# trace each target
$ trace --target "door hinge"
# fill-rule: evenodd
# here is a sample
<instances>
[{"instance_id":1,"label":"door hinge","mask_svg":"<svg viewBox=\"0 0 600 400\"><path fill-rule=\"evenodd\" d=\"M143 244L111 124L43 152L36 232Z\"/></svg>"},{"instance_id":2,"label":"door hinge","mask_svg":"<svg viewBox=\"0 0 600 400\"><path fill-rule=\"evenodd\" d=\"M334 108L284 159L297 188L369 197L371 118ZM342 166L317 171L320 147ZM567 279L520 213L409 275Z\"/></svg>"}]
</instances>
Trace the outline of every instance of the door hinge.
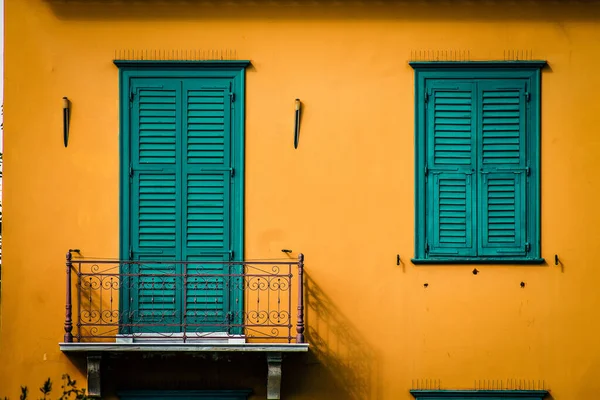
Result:
<instances>
[{"instance_id":1,"label":"door hinge","mask_svg":"<svg viewBox=\"0 0 600 400\"><path fill-rule=\"evenodd\" d=\"M525 251L528 252L530 251L531 247L530 243L528 242L526 242L525 245Z\"/></svg>"}]
</instances>

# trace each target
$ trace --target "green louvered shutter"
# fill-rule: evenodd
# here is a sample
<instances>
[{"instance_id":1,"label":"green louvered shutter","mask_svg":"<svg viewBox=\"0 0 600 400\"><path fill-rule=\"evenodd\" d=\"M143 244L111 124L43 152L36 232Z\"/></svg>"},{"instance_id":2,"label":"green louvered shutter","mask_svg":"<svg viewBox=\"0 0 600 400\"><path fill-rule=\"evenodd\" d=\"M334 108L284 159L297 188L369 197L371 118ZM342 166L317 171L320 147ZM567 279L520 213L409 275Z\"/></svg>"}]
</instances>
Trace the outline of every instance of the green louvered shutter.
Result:
<instances>
[{"instance_id":1,"label":"green louvered shutter","mask_svg":"<svg viewBox=\"0 0 600 400\"><path fill-rule=\"evenodd\" d=\"M190 276L184 293L185 311L184 317L190 331L222 331L228 322L230 303L234 298L241 302L241 287L233 288L228 277L229 267L219 262L228 261L232 258L232 181L236 178L233 170L231 136L232 132L231 111L230 80L214 80L190 79L183 82L184 119L183 176L183 219L182 228L183 260L195 262L188 264L187 272ZM194 328L195 323L203 326ZM202 277L192 275L202 273Z\"/></svg>"},{"instance_id":2,"label":"green louvered shutter","mask_svg":"<svg viewBox=\"0 0 600 400\"><path fill-rule=\"evenodd\" d=\"M168 261L177 259L182 233L178 230L181 213L178 197L180 182L178 139L182 124L178 116L181 112L181 83L177 80L137 79L132 82L131 123L130 208L130 256L133 260ZM127 320L143 326L132 328L134 332L150 332L158 329L142 325L163 324L176 324L180 321L181 305L179 282L176 278L166 275L178 273L176 264L158 264L149 262L134 265L132 272L143 274L130 280L129 314ZM159 330L177 330L176 326Z\"/></svg>"},{"instance_id":3,"label":"green louvered shutter","mask_svg":"<svg viewBox=\"0 0 600 400\"><path fill-rule=\"evenodd\" d=\"M476 255L476 247L474 235L474 229L476 221L475 208L475 193L476 133L475 129L476 117L475 112L476 98L473 83L463 82L433 81L427 84L426 140L427 152L425 172L426 176L427 230L426 256L453 256L463 257Z\"/></svg>"},{"instance_id":4,"label":"green louvered shutter","mask_svg":"<svg viewBox=\"0 0 600 400\"><path fill-rule=\"evenodd\" d=\"M481 109L479 161L480 166L479 177L479 208L480 212L479 229L479 256L524 256L530 251L526 232L526 198L528 167L526 153L527 109L527 80L496 81L483 81L478 84L478 101Z\"/></svg>"}]
</instances>

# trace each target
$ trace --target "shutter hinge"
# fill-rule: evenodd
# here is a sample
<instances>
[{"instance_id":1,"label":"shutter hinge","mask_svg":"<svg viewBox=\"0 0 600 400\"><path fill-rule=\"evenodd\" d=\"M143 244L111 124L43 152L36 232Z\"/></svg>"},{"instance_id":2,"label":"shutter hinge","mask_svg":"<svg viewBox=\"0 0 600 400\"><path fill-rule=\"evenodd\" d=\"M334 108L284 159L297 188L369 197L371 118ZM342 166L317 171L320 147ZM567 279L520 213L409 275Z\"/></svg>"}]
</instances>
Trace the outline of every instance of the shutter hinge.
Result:
<instances>
[{"instance_id":1,"label":"shutter hinge","mask_svg":"<svg viewBox=\"0 0 600 400\"><path fill-rule=\"evenodd\" d=\"M427 180L428 174L429 172L427 162L424 167L424 175L426 180Z\"/></svg>"},{"instance_id":2,"label":"shutter hinge","mask_svg":"<svg viewBox=\"0 0 600 400\"><path fill-rule=\"evenodd\" d=\"M232 86L231 81L229 85L229 90L230 102L233 103L235 102L235 92L234 94Z\"/></svg>"},{"instance_id":3,"label":"shutter hinge","mask_svg":"<svg viewBox=\"0 0 600 400\"><path fill-rule=\"evenodd\" d=\"M425 253L428 254L429 252L429 246L428 241L425 241Z\"/></svg>"},{"instance_id":4,"label":"shutter hinge","mask_svg":"<svg viewBox=\"0 0 600 400\"><path fill-rule=\"evenodd\" d=\"M235 174L235 169L233 168L230 169L230 174L231 178L233 178Z\"/></svg>"},{"instance_id":5,"label":"shutter hinge","mask_svg":"<svg viewBox=\"0 0 600 400\"><path fill-rule=\"evenodd\" d=\"M530 92L525 92L525 98L527 102L529 102L531 98Z\"/></svg>"},{"instance_id":6,"label":"shutter hinge","mask_svg":"<svg viewBox=\"0 0 600 400\"><path fill-rule=\"evenodd\" d=\"M525 170L526 174L526 176L530 176L531 172L531 170L529 166L526 166Z\"/></svg>"},{"instance_id":7,"label":"shutter hinge","mask_svg":"<svg viewBox=\"0 0 600 400\"><path fill-rule=\"evenodd\" d=\"M528 252L530 251L531 246L529 242L526 242L525 245L525 251Z\"/></svg>"},{"instance_id":8,"label":"shutter hinge","mask_svg":"<svg viewBox=\"0 0 600 400\"><path fill-rule=\"evenodd\" d=\"M130 104L130 108L131 108L134 101L135 95L134 91L133 90L132 88L130 91L129 98Z\"/></svg>"},{"instance_id":9,"label":"shutter hinge","mask_svg":"<svg viewBox=\"0 0 600 400\"><path fill-rule=\"evenodd\" d=\"M131 163L130 162L129 171L129 177L132 178L133 178L134 173L133 171L133 167Z\"/></svg>"},{"instance_id":10,"label":"shutter hinge","mask_svg":"<svg viewBox=\"0 0 600 400\"><path fill-rule=\"evenodd\" d=\"M427 103L428 103L429 99L429 94L426 92L424 95L424 102Z\"/></svg>"},{"instance_id":11,"label":"shutter hinge","mask_svg":"<svg viewBox=\"0 0 600 400\"><path fill-rule=\"evenodd\" d=\"M234 258L234 252L235 251L231 250L229 252L229 261L232 261Z\"/></svg>"},{"instance_id":12,"label":"shutter hinge","mask_svg":"<svg viewBox=\"0 0 600 400\"><path fill-rule=\"evenodd\" d=\"M132 261L133 259L133 250L131 246L130 245L129 252L129 260Z\"/></svg>"},{"instance_id":13,"label":"shutter hinge","mask_svg":"<svg viewBox=\"0 0 600 400\"><path fill-rule=\"evenodd\" d=\"M227 312L226 317L228 322L231 322L233 319L233 313L231 312Z\"/></svg>"}]
</instances>

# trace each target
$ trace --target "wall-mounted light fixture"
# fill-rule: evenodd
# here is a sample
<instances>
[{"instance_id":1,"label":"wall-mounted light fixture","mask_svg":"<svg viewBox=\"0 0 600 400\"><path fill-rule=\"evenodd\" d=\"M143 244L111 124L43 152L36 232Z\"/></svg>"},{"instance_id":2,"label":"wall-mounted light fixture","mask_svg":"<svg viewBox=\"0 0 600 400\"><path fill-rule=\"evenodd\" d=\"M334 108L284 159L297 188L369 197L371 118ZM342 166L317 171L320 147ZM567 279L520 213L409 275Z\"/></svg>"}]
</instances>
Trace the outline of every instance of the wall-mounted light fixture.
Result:
<instances>
[{"instance_id":1,"label":"wall-mounted light fixture","mask_svg":"<svg viewBox=\"0 0 600 400\"><path fill-rule=\"evenodd\" d=\"M68 145L69 133L70 111L70 102L68 98L63 96L63 134L64 146L67 147Z\"/></svg>"},{"instance_id":2,"label":"wall-mounted light fixture","mask_svg":"<svg viewBox=\"0 0 600 400\"><path fill-rule=\"evenodd\" d=\"M295 127L294 144L294 148L297 149L299 140L300 119L301 105L300 99L296 99L295 102Z\"/></svg>"}]
</instances>

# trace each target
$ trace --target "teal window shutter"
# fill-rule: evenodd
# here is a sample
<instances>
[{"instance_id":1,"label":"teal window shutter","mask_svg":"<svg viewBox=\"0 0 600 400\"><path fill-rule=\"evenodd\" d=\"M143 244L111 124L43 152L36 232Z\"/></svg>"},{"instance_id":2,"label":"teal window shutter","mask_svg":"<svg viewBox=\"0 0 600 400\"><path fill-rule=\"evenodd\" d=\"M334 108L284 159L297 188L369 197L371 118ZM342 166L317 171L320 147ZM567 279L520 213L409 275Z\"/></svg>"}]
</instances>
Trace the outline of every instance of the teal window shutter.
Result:
<instances>
[{"instance_id":1,"label":"teal window shutter","mask_svg":"<svg viewBox=\"0 0 600 400\"><path fill-rule=\"evenodd\" d=\"M509 256L526 256L530 249L526 228L527 214L527 176L530 172L529 161L526 151L527 113L527 99L526 80L515 80L482 81L478 83L478 101L480 108L480 136L478 154L480 167L479 172L479 251L480 256L500 257Z\"/></svg>"},{"instance_id":2,"label":"teal window shutter","mask_svg":"<svg viewBox=\"0 0 600 400\"><path fill-rule=\"evenodd\" d=\"M175 80L136 79L131 84L131 127L132 131L130 177L131 197L130 258L134 260L175 260L177 255L181 234L178 228L180 224L181 214L178 197L180 183L179 154L177 147L180 121L177 117L181 112L181 87L179 82ZM130 316L137 324L168 323L178 323L181 303L175 278L163 275L177 273L175 265L148 263L134 264L134 274L145 274L130 282L131 288L136 295L130 297Z\"/></svg>"},{"instance_id":3,"label":"teal window shutter","mask_svg":"<svg viewBox=\"0 0 600 400\"><path fill-rule=\"evenodd\" d=\"M546 63L539 61L517 62L414 62L416 102L415 127L415 210L415 263L544 263L540 249L540 70Z\"/></svg>"},{"instance_id":4,"label":"teal window shutter","mask_svg":"<svg viewBox=\"0 0 600 400\"><path fill-rule=\"evenodd\" d=\"M214 327L226 325L230 316L226 313L235 297L240 301L240 290L231 290L233 286L228 275L233 272L217 261L229 261L233 256L231 216L233 212L232 205L232 185L236 175L232 161L231 122L232 99L230 95L230 80L207 80L192 79L183 81L184 101L184 122L185 142L183 158L184 190L183 200L184 204L183 243L183 260L198 262L187 265L187 274L202 274L202 277L192 275L185 294L187 323L192 324L213 325Z\"/></svg>"},{"instance_id":5,"label":"teal window shutter","mask_svg":"<svg viewBox=\"0 0 600 400\"><path fill-rule=\"evenodd\" d=\"M476 132L475 128L476 118L474 110L477 101L473 83L457 82L433 81L427 86L426 137L427 156L425 165L427 221L425 252L431 256L474 256L476 249L474 238L475 224L475 166Z\"/></svg>"}]
</instances>

